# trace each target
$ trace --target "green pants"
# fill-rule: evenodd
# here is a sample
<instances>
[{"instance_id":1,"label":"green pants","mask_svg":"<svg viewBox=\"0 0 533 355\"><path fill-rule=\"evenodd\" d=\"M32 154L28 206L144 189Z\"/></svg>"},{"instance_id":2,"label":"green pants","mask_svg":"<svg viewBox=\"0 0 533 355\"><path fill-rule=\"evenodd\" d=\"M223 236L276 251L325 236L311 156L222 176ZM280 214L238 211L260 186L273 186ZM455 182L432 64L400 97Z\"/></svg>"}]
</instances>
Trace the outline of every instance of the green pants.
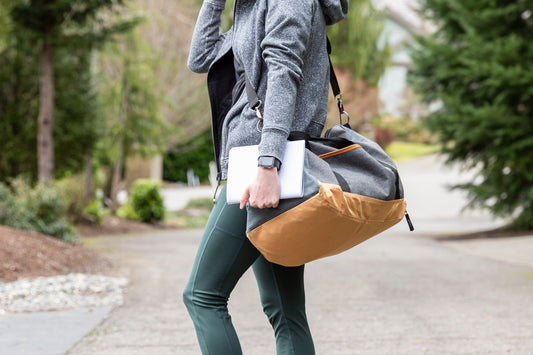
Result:
<instances>
[{"instance_id":1,"label":"green pants","mask_svg":"<svg viewBox=\"0 0 533 355\"><path fill-rule=\"evenodd\" d=\"M305 312L304 275L304 266L296 267L285 267L268 262L248 240L245 233L246 223L246 210L240 210L238 205L227 205L224 187L208 220L194 263L190 278L183 292L183 298L194 324L202 353L211 355L242 354L240 344L227 309L228 298L240 278L247 269L252 266L258 285L263 309L275 332L277 354L310 355L314 354L314 347Z\"/></svg>"}]
</instances>

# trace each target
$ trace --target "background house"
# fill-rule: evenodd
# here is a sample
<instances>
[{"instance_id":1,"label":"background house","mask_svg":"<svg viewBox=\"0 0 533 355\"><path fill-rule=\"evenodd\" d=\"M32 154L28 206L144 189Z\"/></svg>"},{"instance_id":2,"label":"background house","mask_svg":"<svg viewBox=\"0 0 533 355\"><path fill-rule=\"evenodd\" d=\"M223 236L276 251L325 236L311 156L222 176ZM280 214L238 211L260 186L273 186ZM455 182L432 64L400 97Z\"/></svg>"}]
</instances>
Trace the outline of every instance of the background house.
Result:
<instances>
[{"instance_id":1,"label":"background house","mask_svg":"<svg viewBox=\"0 0 533 355\"><path fill-rule=\"evenodd\" d=\"M380 113L387 113L397 117L407 116L415 118L419 116L421 108L413 94L407 82L407 78L408 72L411 67L411 61L407 46L413 40L412 33L421 35L429 33L428 23L424 23L416 11L418 4L417 0L373 0L374 6L378 9L384 9L388 12L388 16L385 22L382 34L379 40L382 46L386 40L393 50L392 61L391 65L386 71L379 82L379 97L382 104L380 108Z\"/></svg>"}]
</instances>

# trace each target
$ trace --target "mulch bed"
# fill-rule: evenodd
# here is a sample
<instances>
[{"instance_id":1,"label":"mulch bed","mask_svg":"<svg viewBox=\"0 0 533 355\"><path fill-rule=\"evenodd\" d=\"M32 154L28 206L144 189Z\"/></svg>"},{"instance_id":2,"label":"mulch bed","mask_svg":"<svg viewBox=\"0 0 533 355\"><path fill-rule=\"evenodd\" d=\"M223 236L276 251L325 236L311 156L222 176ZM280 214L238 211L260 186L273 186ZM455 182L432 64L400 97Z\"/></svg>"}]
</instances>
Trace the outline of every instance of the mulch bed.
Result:
<instances>
[{"instance_id":1,"label":"mulch bed","mask_svg":"<svg viewBox=\"0 0 533 355\"><path fill-rule=\"evenodd\" d=\"M148 224L124 219L114 216L106 216L104 220L99 224L84 222L79 223L75 226L79 233L83 237L91 237L105 235L116 234L137 233L150 232L170 228L162 224Z\"/></svg>"},{"instance_id":2,"label":"mulch bed","mask_svg":"<svg viewBox=\"0 0 533 355\"><path fill-rule=\"evenodd\" d=\"M112 271L115 267L110 260L100 255L96 252L81 245L73 245L65 243L55 238L35 232L20 230L0 225L0 282L7 282L14 281L20 278L31 277L64 275L72 273L105 274ZM82 223L75 226L81 237L92 237L103 235L150 232L169 228L162 225L153 225L122 219L112 216L107 216L101 224Z\"/></svg>"},{"instance_id":3,"label":"mulch bed","mask_svg":"<svg viewBox=\"0 0 533 355\"><path fill-rule=\"evenodd\" d=\"M23 277L52 276L73 273L82 273L99 274L111 270L113 266L111 261L80 245L70 245L55 238L34 232L19 230L4 226L0 226L0 281L7 282L13 281Z\"/></svg>"}]
</instances>

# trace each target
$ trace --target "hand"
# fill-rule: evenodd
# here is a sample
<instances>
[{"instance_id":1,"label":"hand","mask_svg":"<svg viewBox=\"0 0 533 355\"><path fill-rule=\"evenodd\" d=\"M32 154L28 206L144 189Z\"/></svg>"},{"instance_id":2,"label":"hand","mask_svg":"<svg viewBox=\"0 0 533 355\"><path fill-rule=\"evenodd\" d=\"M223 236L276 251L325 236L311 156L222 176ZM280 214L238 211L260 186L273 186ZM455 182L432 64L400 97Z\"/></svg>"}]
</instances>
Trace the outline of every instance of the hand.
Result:
<instances>
[{"instance_id":1,"label":"hand","mask_svg":"<svg viewBox=\"0 0 533 355\"><path fill-rule=\"evenodd\" d=\"M240 204L241 210L245 207L247 202L249 202L251 207L260 208L266 208L270 207L274 208L278 206L280 197L280 185L278 175L277 167L269 168L258 167L256 179L246 189L241 199Z\"/></svg>"}]
</instances>

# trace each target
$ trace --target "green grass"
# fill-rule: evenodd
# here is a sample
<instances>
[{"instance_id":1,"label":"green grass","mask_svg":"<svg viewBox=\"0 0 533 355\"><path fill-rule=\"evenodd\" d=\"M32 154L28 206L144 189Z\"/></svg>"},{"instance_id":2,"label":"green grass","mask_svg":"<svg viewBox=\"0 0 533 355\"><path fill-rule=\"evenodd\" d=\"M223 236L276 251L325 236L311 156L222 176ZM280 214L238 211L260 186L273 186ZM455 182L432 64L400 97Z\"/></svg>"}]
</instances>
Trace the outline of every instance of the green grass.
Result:
<instances>
[{"instance_id":1,"label":"green grass","mask_svg":"<svg viewBox=\"0 0 533 355\"><path fill-rule=\"evenodd\" d=\"M196 208L205 209L210 211L212 209L213 205L213 199L211 198L197 198L199 199L194 199L188 202L185 208L188 209L192 208Z\"/></svg>"},{"instance_id":2,"label":"green grass","mask_svg":"<svg viewBox=\"0 0 533 355\"><path fill-rule=\"evenodd\" d=\"M167 212L165 218L165 224L182 228L204 228L213 206L213 201L209 198L202 198L191 200L183 210L174 212Z\"/></svg>"},{"instance_id":3,"label":"green grass","mask_svg":"<svg viewBox=\"0 0 533 355\"><path fill-rule=\"evenodd\" d=\"M167 223L173 226L191 229L203 228L206 224L209 216L209 214L198 216L191 216L177 215L173 217L166 220Z\"/></svg>"},{"instance_id":4,"label":"green grass","mask_svg":"<svg viewBox=\"0 0 533 355\"><path fill-rule=\"evenodd\" d=\"M403 161L408 160L427 155L432 154L439 152L440 148L436 145L430 145L418 143L403 142L399 141L393 141L386 149L386 151L395 162Z\"/></svg>"}]
</instances>

